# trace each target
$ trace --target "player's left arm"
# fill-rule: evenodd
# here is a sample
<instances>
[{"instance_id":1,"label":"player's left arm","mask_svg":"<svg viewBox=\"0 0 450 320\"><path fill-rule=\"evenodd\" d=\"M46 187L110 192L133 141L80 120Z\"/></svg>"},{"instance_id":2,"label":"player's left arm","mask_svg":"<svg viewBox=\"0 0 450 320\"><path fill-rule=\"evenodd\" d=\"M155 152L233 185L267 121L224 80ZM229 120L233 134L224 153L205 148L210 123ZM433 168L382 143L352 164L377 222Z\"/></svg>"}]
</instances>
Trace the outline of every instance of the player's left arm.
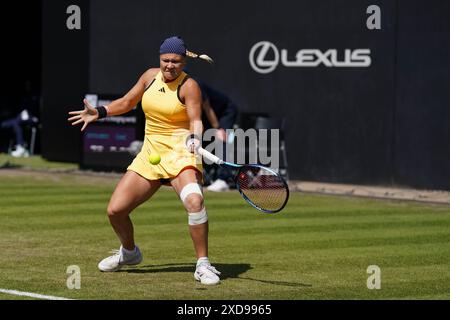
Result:
<instances>
[{"instance_id":1,"label":"player's left arm","mask_svg":"<svg viewBox=\"0 0 450 320\"><path fill-rule=\"evenodd\" d=\"M200 140L203 132L203 126L201 117L202 107L202 97L200 89L196 81L190 78L182 85L180 95L184 100L184 104L185 104L190 123L190 130L191 134L195 134Z\"/></svg>"}]
</instances>

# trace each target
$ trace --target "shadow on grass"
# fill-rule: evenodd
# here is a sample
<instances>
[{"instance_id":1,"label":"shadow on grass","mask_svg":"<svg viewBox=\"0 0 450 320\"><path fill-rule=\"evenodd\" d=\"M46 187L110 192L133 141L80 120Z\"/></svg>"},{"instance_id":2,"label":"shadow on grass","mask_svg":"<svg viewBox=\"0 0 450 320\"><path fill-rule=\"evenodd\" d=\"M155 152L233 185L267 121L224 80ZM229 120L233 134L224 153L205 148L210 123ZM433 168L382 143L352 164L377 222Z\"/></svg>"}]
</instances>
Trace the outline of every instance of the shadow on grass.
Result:
<instances>
[{"instance_id":1,"label":"shadow on grass","mask_svg":"<svg viewBox=\"0 0 450 320\"><path fill-rule=\"evenodd\" d=\"M214 267L221 272L220 276L221 280L230 279L239 279L259 282L276 285L296 287L312 287L312 285L303 283L282 281L261 279L257 279L248 277L241 277L240 275L245 273L252 268L250 264L214 264ZM129 267L116 272L135 273L150 273L173 272L181 272L192 273L195 269L195 264L185 263L179 264L150 265L134 267Z\"/></svg>"},{"instance_id":2,"label":"shadow on grass","mask_svg":"<svg viewBox=\"0 0 450 320\"><path fill-rule=\"evenodd\" d=\"M2 163L0 163L0 169L12 169L14 168L15 169L24 167L22 165L14 164L7 160L8 161L6 161Z\"/></svg>"}]
</instances>

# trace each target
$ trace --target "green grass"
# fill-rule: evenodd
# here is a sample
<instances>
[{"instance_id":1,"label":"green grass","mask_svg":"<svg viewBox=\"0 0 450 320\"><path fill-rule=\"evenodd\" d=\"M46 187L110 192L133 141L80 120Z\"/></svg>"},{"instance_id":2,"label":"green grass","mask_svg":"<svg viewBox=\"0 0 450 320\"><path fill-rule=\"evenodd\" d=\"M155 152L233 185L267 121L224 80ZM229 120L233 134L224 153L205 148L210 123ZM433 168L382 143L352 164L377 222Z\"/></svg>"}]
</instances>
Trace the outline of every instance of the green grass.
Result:
<instances>
[{"instance_id":1,"label":"green grass","mask_svg":"<svg viewBox=\"0 0 450 320\"><path fill-rule=\"evenodd\" d=\"M19 168L42 169L78 169L78 164L72 163L55 162L46 160L41 157L37 155L24 158L16 158L4 153L0 153L0 168Z\"/></svg>"},{"instance_id":2,"label":"green grass","mask_svg":"<svg viewBox=\"0 0 450 320\"><path fill-rule=\"evenodd\" d=\"M450 299L450 207L446 206L293 193L287 206L280 214L268 215L259 213L244 202L237 192L215 194L207 192L206 199L210 222L210 259L222 273L222 284L211 287L203 286L193 279L195 257L187 226L187 218L178 199L171 189L162 189L149 201L140 207L132 214L137 242L145 257L141 265L114 273L102 273L97 270L97 263L119 245L106 216L105 208L118 179L100 179L64 174L15 174L2 175L0 171L0 288L17 290L78 299ZM71 264L81 267L81 290L70 290L66 287L67 269ZM366 285L369 275L366 270L370 264L381 267L381 290L369 290ZM24 298L0 293L0 299L20 299Z\"/></svg>"}]
</instances>

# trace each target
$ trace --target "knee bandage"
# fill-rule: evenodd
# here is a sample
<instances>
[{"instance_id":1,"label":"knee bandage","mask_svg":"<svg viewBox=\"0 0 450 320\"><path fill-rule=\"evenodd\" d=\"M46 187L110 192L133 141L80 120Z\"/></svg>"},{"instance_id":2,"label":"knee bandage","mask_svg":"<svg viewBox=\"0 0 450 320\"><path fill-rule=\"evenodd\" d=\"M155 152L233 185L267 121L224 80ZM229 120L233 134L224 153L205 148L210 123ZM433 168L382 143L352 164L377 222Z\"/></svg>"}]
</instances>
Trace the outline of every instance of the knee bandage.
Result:
<instances>
[{"instance_id":1,"label":"knee bandage","mask_svg":"<svg viewBox=\"0 0 450 320\"><path fill-rule=\"evenodd\" d=\"M182 201L184 203L188 195L193 194L198 194L203 197L203 194L200 185L197 183L190 183L183 187L183 188L180 193L180 198Z\"/></svg>"},{"instance_id":2,"label":"knee bandage","mask_svg":"<svg viewBox=\"0 0 450 320\"><path fill-rule=\"evenodd\" d=\"M189 183L181 190L180 194L180 198L184 204L184 201L185 203L187 197L191 194L199 194L202 198L203 196L203 192L202 194L201 186L197 183ZM195 225L202 224L208 221L207 213L205 208L203 207L202 211L196 212L188 212L188 217L189 215L188 221L189 225Z\"/></svg>"},{"instance_id":3,"label":"knee bandage","mask_svg":"<svg viewBox=\"0 0 450 320\"><path fill-rule=\"evenodd\" d=\"M188 213L189 217L188 221L189 225L197 225L205 223L208 221L207 213L205 207L203 207L203 208L200 212L192 213Z\"/></svg>"}]
</instances>

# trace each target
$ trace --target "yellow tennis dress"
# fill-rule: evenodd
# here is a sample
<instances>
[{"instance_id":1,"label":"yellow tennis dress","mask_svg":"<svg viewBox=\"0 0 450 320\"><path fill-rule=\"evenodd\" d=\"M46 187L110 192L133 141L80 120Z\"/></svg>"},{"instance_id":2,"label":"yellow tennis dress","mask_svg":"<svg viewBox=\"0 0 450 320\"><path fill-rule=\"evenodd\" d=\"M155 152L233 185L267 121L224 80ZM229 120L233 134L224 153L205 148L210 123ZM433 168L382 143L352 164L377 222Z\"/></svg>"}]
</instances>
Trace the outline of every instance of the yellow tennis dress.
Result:
<instances>
[{"instance_id":1,"label":"yellow tennis dress","mask_svg":"<svg viewBox=\"0 0 450 320\"><path fill-rule=\"evenodd\" d=\"M151 180L168 179L176 177L183 170L190 167L195 169L202 173L202 166L201 157L196 156L188 151L185 144L186 140L190 133L189 129L190 123L186 107L179 99L179 91L180 87L187 78L187 74L183 72L176 80L166 83L162 79L161 71L159 71L155 78L146 90L142 98L142 107L146 118L144 143L142 149L127 169L135 172L147 179ZM161 156L160 164L154 165L149 162L149 155L155 152Z\"/></svg>"}]
</instances>

